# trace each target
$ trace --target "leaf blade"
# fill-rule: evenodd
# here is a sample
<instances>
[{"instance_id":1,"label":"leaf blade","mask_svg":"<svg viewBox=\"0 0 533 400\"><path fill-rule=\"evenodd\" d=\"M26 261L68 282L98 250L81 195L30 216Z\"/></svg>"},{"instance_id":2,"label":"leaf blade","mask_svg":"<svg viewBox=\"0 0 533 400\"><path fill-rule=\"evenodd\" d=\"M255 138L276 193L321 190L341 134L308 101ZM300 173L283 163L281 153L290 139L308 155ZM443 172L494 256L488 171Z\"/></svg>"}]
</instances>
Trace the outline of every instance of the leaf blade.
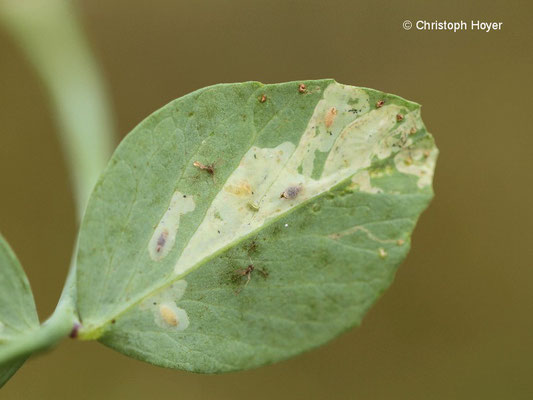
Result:
<instances>
[{"instance_id":1,"label":"leaf blade","mask_svg":"<svg viewBox=\"0 0 533 400\"><path fill-rule=\"evenodd\" d=\"M437 151L420 118L418 105L381 92L337 84L333 80L306 81L307 91L301 94L296 83L263 86L255 82L210 87L174 101L141 123L128 137L114 155L89 204L80 239L78 290L81 294L79 306L89 337L99 337L104 343L130 355L156 364L204 372L217 372L253 367L287 357L317 346L359 322L364 313L390 283L396 267L407 252L409 236L419 215L432 197L431 178ZM299 284L317 276L319 283L336 288L348 276L356 287L352 296L347 288L324 295L311 285L309 295ZM287 314L309 313L306 304L314 304L320 324L300 321L306 330L290 324ZM284 333L301 338L287 348L280 345L280 331L268 321L283 321ZM107 260L110 267L97 295L93 285L102 271L90 267ZM236 327L247 330L267 344L245 342ZM260 302L260 284L266 285L267 301ZM303 300L289 307L284 302L292 296ZM221 167L212 165L221 154L227 156ZM200 305L208 287L212 302ZM130 249L119 248L122 240L135 243ZM293 243L313 231L306 241L312 245ZM289 278L297 290L279 284ZM364 286L365 273L377 284ZM97 261L93 255L99 247L104 255ZM109 234L118 239L109 251ZM322 270L323 265L335 265L335 272ZM337 301L347 305L344 312L334 305ZM378 224L381 217L387 216L385 229ZM229 342L213 340L222 333ZM379 99L387 101L384 107L374 106ZM249 251L235 250L245 243ZM219 307L227 307L229 320ZM354 267L354 256L363 267ZM262 239L271 246L258 246ZM282 316L275 314L286 305ZM277 234L280 242L269 240ZM313 333L303 340L309 328ZM283 262L293 265L284 269ZM258 348L265 350L254 356ZM251 301L256 307L248 310Z\"/></svg>"},{"instance_id":2,"label":"leaf blade","mask_svg":"<svg viewBox=\"0 0 533 400\"><path fill-rule=\"evenodd\" d=\"M0 346L8 343L20 335L39 327L39 322L30 286L27 278L17 258L2 235L0 235ZM9 379L20 367L28 357L22 357L24 358L4 363L0 367L0 387L4 385Z\"/></svg>"}]
</instances>

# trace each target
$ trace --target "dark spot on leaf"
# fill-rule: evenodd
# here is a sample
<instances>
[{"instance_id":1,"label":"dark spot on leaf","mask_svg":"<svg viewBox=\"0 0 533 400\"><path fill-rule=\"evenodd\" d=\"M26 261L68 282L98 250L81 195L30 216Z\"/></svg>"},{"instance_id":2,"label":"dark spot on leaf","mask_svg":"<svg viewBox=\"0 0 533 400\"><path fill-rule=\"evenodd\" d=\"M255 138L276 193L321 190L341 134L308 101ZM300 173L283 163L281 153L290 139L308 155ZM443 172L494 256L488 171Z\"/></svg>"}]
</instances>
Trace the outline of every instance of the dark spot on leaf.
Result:
<instances>
[{"instance_id":1,"label":"dark spot on leaf","mask_svg":"<svg viewBox=\"0 0 533 400\"><path fill-rule=\"evenodd\" d=\"M272 230L272 237L276 237L280 235L281 231L281 229L280 225L276 225Z\"/></svg>"},{"instance_id":2,"label":"dark spot on leaf","mask_svg":"<svg viewBox=\"0 0 533 400\"><path fill-rule=\"evenodd\" d=\"M258 251L258 244L256 240L255 239L245 244L244 248L248 253L249 256Z\"/></svg>"}]
</instances>

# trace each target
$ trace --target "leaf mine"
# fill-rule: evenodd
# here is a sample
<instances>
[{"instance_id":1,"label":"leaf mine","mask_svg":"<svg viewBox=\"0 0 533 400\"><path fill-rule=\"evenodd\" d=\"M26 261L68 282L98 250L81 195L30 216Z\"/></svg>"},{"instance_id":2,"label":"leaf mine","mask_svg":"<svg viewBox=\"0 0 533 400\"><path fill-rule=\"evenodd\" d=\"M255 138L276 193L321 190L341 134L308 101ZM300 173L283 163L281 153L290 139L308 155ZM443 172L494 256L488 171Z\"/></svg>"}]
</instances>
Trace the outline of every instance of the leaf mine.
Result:
<instances>
[{"instance_id":1,"label":"leaf mine","mask_svg":"<svg viewBox=\"0 0 533 400\"><path fill-rule=\"evenodd\" d=\"M159 327L165 329L172 329L178 331L184 331L189 325L189 318L187 312L182 308L178 307L176 303L184 296L187 285L187 281L181 279L159 293L144 300L140 307L141 310L149 310L153 313L154 323Z\"/></svg>"},{"instance_id":2,"label":"leaf mine","mask_svg":"<svg viewBox=\"0 0 533 400\"><path fill-rule=\"evenodd\" d=\"M179 226L181 216L194 210L195 204L192 196L187 196L177 190L172 197L169 205L163 216L155 229L152 237L149 243L148 248L151 258L155 261L159 261L168 255L174 244Z\"/></svg>"}]
</instances>

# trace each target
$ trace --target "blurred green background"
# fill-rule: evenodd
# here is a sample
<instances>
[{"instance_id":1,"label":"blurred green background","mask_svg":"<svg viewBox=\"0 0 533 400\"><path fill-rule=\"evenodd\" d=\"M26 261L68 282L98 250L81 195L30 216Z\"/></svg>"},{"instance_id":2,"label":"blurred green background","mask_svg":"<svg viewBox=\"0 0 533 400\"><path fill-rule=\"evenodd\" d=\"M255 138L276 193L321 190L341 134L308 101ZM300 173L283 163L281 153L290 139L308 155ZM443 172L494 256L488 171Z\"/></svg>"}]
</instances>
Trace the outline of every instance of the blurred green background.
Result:
<instances>
[{"instance_id":1,"label":"blurred green background","mask_svg":"<svg viewBox=\"0 0 533 400\"><path fill-rule=\"evenodd\" d=\"M108 84L120 138L156 108L191 91L214 83L258 80L266 83L331 77L342 83L375 88L423 103L423 118L441 150L435 178L436 198L422 217L414 235L412 251L398 272L395 283L370 312L361 326L319 349L282 363L251 371L219 376L206 376L159 368L127 358L98 344L68 340L51 353L31 359L0 392L1 399L250 399L532 399L533 395L533 249L532 175L533 137L529 107L532 88L533 45L532 4L527 1L412 1L392 2L332 1L173 1L79 0L79 15ZM0 229L15 249L30 279L41 319L52 313L66 275L76 231L76 216L66 164L56 133L57 129L42 82L10 36L0 28ZM423 32L401 28L404 19L503 21L500 32Z\"/></svg>"}]
</instances>

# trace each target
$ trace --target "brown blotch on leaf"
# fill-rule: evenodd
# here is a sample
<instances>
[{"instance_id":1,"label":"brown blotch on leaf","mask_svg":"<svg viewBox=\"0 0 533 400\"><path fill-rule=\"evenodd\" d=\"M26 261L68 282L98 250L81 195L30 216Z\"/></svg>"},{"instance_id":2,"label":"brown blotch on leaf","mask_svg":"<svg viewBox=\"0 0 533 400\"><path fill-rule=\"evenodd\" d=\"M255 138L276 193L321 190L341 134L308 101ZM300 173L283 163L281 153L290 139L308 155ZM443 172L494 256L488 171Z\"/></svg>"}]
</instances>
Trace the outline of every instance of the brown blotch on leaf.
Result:
<instances>
[{"instance_id":1,"label":"brown blotch on leaf","mask_svg":"<svg viewBox=\"0 0 533 400\"><path fill-rule=\"evenodd\" d=\"M267 98L268 97L264 94L263 93L259 99L260 103L262 103L266 102Z\"/></svg>"},{"instance_id":2,"label":"brown blotch on leaf","mask_svg":"<svg viewBox=\"0 0 533 400\"><path fill-rule=\"evenodd\" d=\"M252 252L253 253L257 252L258 248L258 244L256 240L254 239L245 247L247 247L247 251L250 256Z\"/></svg>"},{"instance_id":3,"label":"brown blotch on leaf","mask_svg":"<svg viewBox=\"0 0 533 400\"><path fill-rule=\"evenodd\" d=\"M396 117L397 122L399 122L403 120L404 118L405 117L401 114L397 114Z\"/></svg>"},{"instance_id":4,"label":"brown blotch on leaf","mask_svg":"<svg viewBox=\"0 0 533 400\"><path fill-rule=\"evenodd\" d=\"M412 135L416 133L417 131L418 130L414 127L411 128L409 133Z\"/></svg>"},{"instance_id":5,"label":"brown blotch on leaf","mask_svg":"<svg viewBox=\"0 0 533 400\"><path fill-rule=\"evenodd\" d=\"M385 101L384 100L380 100L376 102L376 108L381 108L385 103Z\"/></svg>"},{"instance_id":6,"label":"brown blotch on leaf","mask_svg":"<svg viewBox=\"0 0 533 400\"><path fill-rule=\"evenodd\" d=\"M301 83L298 88L299 93L303 93L302 94L307 92L307 89L305 84Z\"/></svg>"}]
</instances>

